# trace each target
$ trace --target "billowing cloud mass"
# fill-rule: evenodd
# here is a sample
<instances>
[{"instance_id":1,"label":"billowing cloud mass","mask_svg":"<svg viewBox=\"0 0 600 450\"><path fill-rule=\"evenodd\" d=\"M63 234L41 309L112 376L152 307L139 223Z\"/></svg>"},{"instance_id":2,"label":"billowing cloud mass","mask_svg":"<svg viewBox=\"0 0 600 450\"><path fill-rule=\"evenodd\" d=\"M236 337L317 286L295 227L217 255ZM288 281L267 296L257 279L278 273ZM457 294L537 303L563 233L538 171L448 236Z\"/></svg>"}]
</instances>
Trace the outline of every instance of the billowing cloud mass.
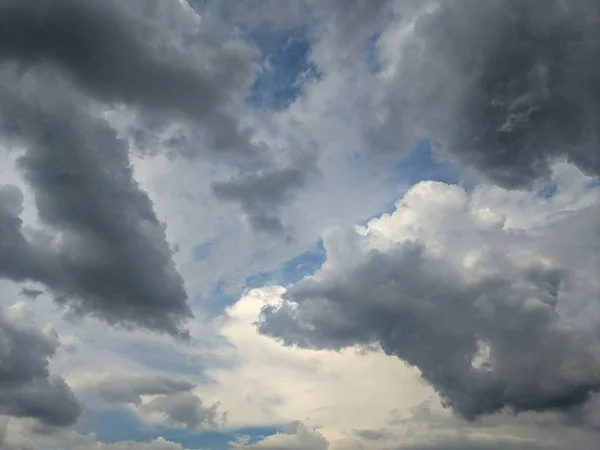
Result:
<instances>
[{"instance_id":1,"label":"billowing cloud mass","mask_svg":"<svg viewBox=\"0 0 600 450\"><path fill-rule=\"evenodd\" d=\"M591 205L585 204L575 211L546 216L544 225L511 223L519 218L494 209L494 197L482 187L469 194L460 187L434 182L422 182L411 189L397 205L394 213L372 220L366 227L332 234L325 239L328 260L317 273L289 287L282 305L263 309L260 332L282 339L286 344L304 347L338 349L348 346L379 344L386 353L397 356L417 368L453 410L467 418L508 408L515 411L567 408L583 404L591 393L600 389L600 342L597 335L598 321L582 324L575 310L593 306L600 293L595 278L600 271L597 191ZM532 211L538 203L547 201L529 193ZM497 195L510 201L510 194L500 191Z\"/></svg>"},{"instance_id":2,"label":"billowing cloud mass","mask_svg":"<svg viewBox=\"0 0 600 450\"><path fill-rule=\"evenodd\" d=\"M33 192L40 219L55 232L51 235L26 237L21 227L19 216L21 194L13 188L5 188L7 225L10 231L11 245L4 249L7 265L0 274L11 279L40 281L51 288L57 300L76 314L91 314L114 324L133 325L181 336L183 320L191 316L183 283L171 259L172 252L165 238L164 228L155 215L151 201L134 180L126 144L104 120L87 114L81 99L62 89L63 85L57 82L52 93L44 88L52 78L43 81L33 75L18 81L11 77L13 85L2 84L3 107L1 111L2 128L9 133L15 128L14 144L26 146L26 151L18 160L18 165ZM31 95L31 99L14 91L18 86Z\"/></svg>"},{"instance_id":3,"label":"billowing cloud mass","mask_svg":"<svg viewBox=\"0 0 600 450\"><path fill-rule=\"evenodd\" d=\"M33 418L48 426L66 426L74 423L82 411L82 407L63 378L57 375L52 375L49 370L49 361L54 355L60 344L58 337L51 327L40 330L27 316L25 305L19 303L0 311L0 414L20 418Z\"/></svg>"},{"instance_id":4,"label":"billowing cloud mass","mask_svg":"<svg viewBox=\"0 0 600 450\"><path fill-rule=\"evenodd\" d=\"M181 2L131 2L127 5L114 1L92 1L57 0L40 7L35 1L7 1L1 4L0 59L17 62L24 67L39 64L49 64L64 72L68 79L104 103L124 103L168 114L184 115L198 120L212 115L210 132L214 134L213 143L240 145L244 137L235 120L225 115L222 109L230 92L247 82L251 75L251 65L242 47L225 48L198 30L198 24ZM191 53L179 47L186 39L191 40L209 55L203 60L190 57ZM168 34L176 29L179 35ZM173 23L165 22L168 17Z\"/></svg>"},{"instance_id":5,"label":"billowing cloud mass","mask_svg":"<svg viewBox=\"0 0 600 450\"><path fill-rule=\"evenodd\" d=\"M600 3L596 0L217 0L0 0L0 450L216 450L239 449L304 450L597 450L600 431Z\"/></svg>"},{"instance_id":6,"label":"billowing cloud mass","mask_svg":"<svg viewBox=\"0 0 600 450\"><path fill-rule=\"evenodd\" d=\"M589 174L600 175L600 136L598 132L600 121L600 92L597 81L600 71L597 55L600 51L600 6L595 0L536 0L530 1L508 0L421 1L420 13L414 14L400 1L397 10L402 19L382 32L378 42L382 71L385 75L377 93L370 92L365 130L373 146L389 150L404 150L421 137L432 137L439 149L464 165L475 167L494 182L506 187L529 187L534 179L546 177L553 160L565 157Z\"/></svg>"},{"instance_id":7,"label":"billowing cloud mass","mask_svg":"<svg viewBox=\"0 0 600 450\"><path fill-rule=\"evenodd\" d=\"M53 239L31 242L19 230L17 213L11 219L10 264L0 274L12 279L39 281L49 286L59 302L68 306L72 313L94 315L114 324L133 325L184 337L183 322L191 316L183 283L173 264L163 225L157 218L150 200L134 179L127 144L107 122L92 111L92 104L73 90L78 89L107 104L128 104L139 108L211 123L209 145L248 152L250 146L236 121L226 115L222 107L233 88L247 81L250 75L249 61L242 48L230 48L206 58L204 62L186 57L171 40L166 47L157 46L156 36L169 37L168 26L155 24L162 14L175 20L171 28L181 27L179 39L196 39L209 53L208 36L197 36L197 25L179 1L166 8L134 2L126 9L113 2L59 0L40 7L35 2L7 1L1 4L0 59L3 63L1 125L10 145L25 146L26 152L19 160L19 166L34 193L41 220L55 232Z\"/></svg>"}]
</instances>

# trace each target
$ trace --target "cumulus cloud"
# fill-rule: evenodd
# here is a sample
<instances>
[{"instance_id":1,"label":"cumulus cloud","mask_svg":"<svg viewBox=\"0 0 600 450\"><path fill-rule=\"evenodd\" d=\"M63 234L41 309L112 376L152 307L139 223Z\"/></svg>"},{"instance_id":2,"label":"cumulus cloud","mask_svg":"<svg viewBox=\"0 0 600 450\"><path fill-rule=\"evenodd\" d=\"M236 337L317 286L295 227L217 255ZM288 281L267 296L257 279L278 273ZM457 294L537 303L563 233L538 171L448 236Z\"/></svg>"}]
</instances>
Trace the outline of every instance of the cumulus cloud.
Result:
<instances>
[{"instance_id":1,"label":"cumulus cloud","mask_svg":"<svg viewBox=\"0 0 600 450\"><path fill-rule=\"evenodd\" d=\"M220 404L204 405L203 400L191 391L197 386L186 380L173 378L163 375L148 375L144 374L130 375L119 375L113 374L100 379L87 387L98 393L101 399L112 405L129 405L143 420L173 427L184 427L192 431L208 427L218 427L225 424L227 419L227 414L220 411Z\"/></svg>"},{"instance_id":2,"label":"cumulus cloud","mask_svg":"<svg viewBox=\"0 0 600 450\"><path fill-rule=\"evenodd\" d=\"M432 137L438 149L460 163L477 169L495 183L512 188L529 187L533 180L547 177L556 158L567 158L589 174L600 174L598 122L600 117L598 79L600 68L596 56L600 50L599 30L596 24L600 15L600 7L594 0L570 1L469 0L425 2L415 11L399 2L397 8L398 20L382 32L377 44L382 76L379 87L368 91L363 124L371 146L388 150L409 149L419 137Z\"/></svg>"},{"instance_id":3,"label":"cumulus cloud","mask_svg":"<svg viewBox=\"0 0 600 450\"><path fill-rule=\"evenodd\" d=\"M142 404L139 408L140 413L149 415L151 418L154 414L160 416L162 422L171 427L178 427L182 426L191 431L198 430L204 428L215 428L224 425L227 420L227 414L219 411L220 404L216 403L212 405L205 406L202 400L196 395L191 392L182 392L170 395L162 395L152 398L149 402Z\"/></svg>"},{"instance_id":4,"label":"cumulus cloud","mask_svg":"<svg viewBox=\"0 0 600 450\"><path fill-rule=\"evenodd\" d=\"M279 338L286 344L312 348L338 349L358 344L378 343L386 353L397 356L420 370L423 378L437 390L447 406L468 419L508 408L514 411L568 408L585 403L589 395L600 388L600 343L597 337L597 320L589 322L572 311L590 304L600 293L593 279L600 270L597 245L599 213L597 191L591 192L592 206L583 201L578 210L548 218L546 225L527 228L511 228L511 218L496 212L483 187L469 194L460 187L433 182L422 182L414 187L397 203L395 213L373 220L365 227L333 234L324 240L329 259L317 273L289 287L280 306L265 306L259 326L262 333ZM530 194L531 202L553 203ZM577 229L578 233L565 240L567 229ZM513 194L504 191L505 199Z\"/></svg>"},{"instance_id":5,"label":"cumulus cloud","mask_svg":"<svg viewBox=\"0 0 600 450\"><path fill-rule=\"evenodd\" d=\"M49 372L49 361L54 355L60 344L58 337L52 328L39 329L27 316L24 304L18 303L8 308L0 310L0 414L21 418L34 418L45 425L56 427L68 426L74 423L82 412L82 407L63 378Z\"/></svg>"},{"instance_id":6,"label":"cumulus cloud","mask_svg":"<svg viewBox=\"0 0 600 450\"><path fill-rule=\"evenodd\" d=\"M301 418L287 429L255 443L255 438L232 443L232 447L281 450L597 448L600 345L598 190L588 188L592 180L555 161L564 158L588 174L598 174L598 8L591 0L189 2L197 7L195 13L185 1L57 0L41 7L32 0L0 0L0 129L19 174L29 187L0 186L0 276L43 313L55 317L47 293L72 314L98 317L109 324L187 337L188 325L201 346L215 330L230 343L207 351L187 348L173 356L154 351L164 337L122 343L119 331L105 339L106 324L93 323L88 331L66 322L79 355L60 354L47 371L55 351L36 346L17 356L35 355L22 367L45 367L46 379L21 395L0 386L0 405L13 405L11 422L27 439L19 441L9 427L5 436L9 448L182 450L182 445L159 438L147 442L120 441L62 430L45 435L25 426L33 417L47 425L64 425L74 421L46 419L72 392L49 373L63 373L77 393L81 372L114 367L137 375L110 375L94 386L102 409L129 411L145 430L177 428L168 434L173 439L226 423L218 398L229 412L229 427L272 426ZM268 286L244 294L225 316L208 325L200 318L191 326L192 309L201 301L230 302L228 288L257 271L269 270L333 224L346 224L372 216L405 189L395 167L378 167L379 173L362 157L410 151L415 141L430 136L434 149L462 166L475 168L497 186L480 185L473 190L431 182L418 184L397 205L396 211L352 230L336 231L323 239L329 259L315 275L285 288ZM304 84L289 108L275 112L253 111L244 101L258 54L238 38L258 41L271 33L284 40L287 31L305 40L311 49L300 57L319 74ZM433 414L386 421L391 408L403 410L431 395L459 414L443 423ZM537 180L547 178L559 185L550 199L504 189L536 187ZM201 242L215 243L205 260L190 262L191 248ZM184 373L187 379L146 373L142 367ZM239 211L254 229L240 230ZM311 153L310 164L297 158L301 153ZM313 184L311 176L321 170L324 176Z\"/></svg>"},{"instance_id":7,"label":"cumulus cloud","mask_svg":"<svg viewBox=\"0 0 600 450\"><path fill-rule=\"evenodd\" d=\"M53 81L51 77L43 80L36 76L19 78L6 76L0 81L3 104L0 114L2 130L14 135L14 142L26 146L25 154L18 159L18 166L33 191L39 217L54 233L46 236L37 233L29 237L25 236L19 216L23 196L13 187L3 187L3 218L11 244L1 249L5 254L0 274L16 281L32 280L46 284L53 292L58 302L65 305L75 314L91 314L113 324L134 325L179 336L183 335L182 322L191 316L182 279L176 270L171 258L172 252L166 240L164 226L157 218L151 201L134 179L127 146L106 122L87 113L85 101L64 88L64 83L56 82L52 90L46 88Z\"/></svg>"},{"instance_id":8,"label":"cumulus cloud","mask_svg":"<svg viewBox=\"0 0 600 450\"><path fill-rule=\"evenodd\" d=\"M241 437L237 442L231 443L231 447L235 449L288 450L327 450L329 447L329 443L318 431L310 430L302 422L294 422L289 425L285 431L268 436L261 440L253 444L249 444L247 439Z\"/></svg>"}]
</instances>

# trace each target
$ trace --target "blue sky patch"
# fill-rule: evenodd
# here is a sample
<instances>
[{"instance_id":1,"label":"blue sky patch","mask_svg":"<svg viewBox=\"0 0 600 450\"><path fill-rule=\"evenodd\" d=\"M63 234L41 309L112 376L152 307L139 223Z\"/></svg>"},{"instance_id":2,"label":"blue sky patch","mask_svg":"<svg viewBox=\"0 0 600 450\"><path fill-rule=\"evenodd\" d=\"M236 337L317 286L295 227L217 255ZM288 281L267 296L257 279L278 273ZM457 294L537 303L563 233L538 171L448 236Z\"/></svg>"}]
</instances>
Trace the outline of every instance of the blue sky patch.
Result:
<instances>
[{"instance_id":1,"label":"blue sky patch","mask_svg":"<svg viewBox=\"0 0 600 450\"><path fill-rule=\"evenodd\" d=\"M227 432L219 431L205 431L200 434L195 434L182 430L167 430L161 431L160 435L166 439L180 444L185 448L209 448L212 450L230 450L229 443L234 441L239 437L245 436L249 437L249 442L254 443L266 437L277 433L281 429L276 427L252 427L233 430L228 430Z\"/></svg>"},{"instance_id":2,"label":"blue sky patch","mask_svg":"<svg viewBox=\"0 0 600 450\"><path fill-rule=\"evenodd\" d=\"M77 430L82 433L96 433L98 441L109 444L121 441L136 441L149 442L160 436L167 440L180 444L185 448L209 448L213 450L227 450L232 448L227 444L242 436L247 436L250 443L254 443L268 436L275 434L280 431L280 427L251 427L232 430L210 430L198 432L192 432L182 429L159 427L147 427L143 424L131 413L122 409L106 409L87 411L78 423Z\"/></svg>"},{"instance_id":3,"label":"blue sky patch","mask_svg":"<svg viewBox=\"0 0 600 450\"><path fill-rule=\"evenodd\" d=\"M548 199L552 198L557 192L558 191L558 187L556 183L546 183L539 187L536 191L536 195L543 198Z\"/></svg>"},{"instance_id":4,"label":"blue sky patch","mask_svg":"<svg viewBox=\"0 0 600 450\"><path fill-rule=\"evenodd\" d=\"M206 242L196 245L193 250L193 257L194 261L198 262L206 259L212 254L212 250L216 243L215 241L206 241Z\"/></svg>"},{"instance_id":5,"label":"blue sky patch","mask_svg":"<svg viewBox=\"0 0 600 450\"><path fill-rule=\"evenodd\" d=\"M412 151L401 160L397 167L397 178L400 183L404 184L413 185L424 180L429 180L438 181L450 184L455 184L459 182L460 178L455 169L452 168L449 163L440 160L433 152L430 140L426 138L420 141L413 147Z\"/></svg>"},{"instance_id":6,"label":"blue sky patch","mask_svg":"<svg viewBox=\"0 0 600 450\"><path fill-rule=\"evenodd\" d=\"M261 51L261 62L264 70L258 73L254 83L251 87L247 100L252 104L259 107L270 109L285 109L300 95L303 79L310 78L316 76L316 70L310 59L310 43L306 38L302 30L275 30L264 28L251 33L249 37Z\"/></svg>"},{"instance_id":7,"label":"blue sky patch","mask_svg":"<svg viewBox=\"0 0 600 450\"><path fill-rule=\"evenodd\" d=\"M225 280L218 280L210 294L206 296L197 296L195 299L195 303L199 305L205 313L206 313L211 317L215 317L223 313L226 308L234 304L239 298L241 292L227 291Z\"/></svg>"},{"instance_id":8,"label":"blue sky patch","mask_svg":"<svg viewBox=\"0 0 600 450\"><path fill-rule=\"evenodd\" d=\"M381 65L379 59L379 55L377 45L380 35L380 33L376 33L367 40L365 44L365 53L366 63L369 70L371 74L375 74L381 71Z\"/></svg>"},{"instance_id":9,"label":"blue sky patch","mask_svg":"<svg viewBox=\"0 0 600 450\"><path fill-rule=\"evenodd\" d=\"M153 440L153 435L139 421L132 413L121 409L108 409L106 410L91 410L86 412L79 421L77 426L77 430L82 433L88 433L92 432L96 434L99 441L106 443L114 443L123 440Z\"/></svg>"}]
</instances>

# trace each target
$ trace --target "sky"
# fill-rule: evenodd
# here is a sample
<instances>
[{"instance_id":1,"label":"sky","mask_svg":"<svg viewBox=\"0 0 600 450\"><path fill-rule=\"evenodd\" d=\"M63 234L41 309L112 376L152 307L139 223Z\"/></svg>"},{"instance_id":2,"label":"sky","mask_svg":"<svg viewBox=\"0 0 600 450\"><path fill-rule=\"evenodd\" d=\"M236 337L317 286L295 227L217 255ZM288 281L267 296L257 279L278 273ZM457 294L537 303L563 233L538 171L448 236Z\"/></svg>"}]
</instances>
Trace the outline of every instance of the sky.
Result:
<instances>
[{"instance_id":1,"label":"sky","mask_svg":"<svg viewBox=\"0 0 600 450\"><path fill-rule=\"evenodd\" d=\"M0 0L0 450L597 450L600 437L600 22L600 4L594 0L51 0Z\"/></svg>"}]
</instances>

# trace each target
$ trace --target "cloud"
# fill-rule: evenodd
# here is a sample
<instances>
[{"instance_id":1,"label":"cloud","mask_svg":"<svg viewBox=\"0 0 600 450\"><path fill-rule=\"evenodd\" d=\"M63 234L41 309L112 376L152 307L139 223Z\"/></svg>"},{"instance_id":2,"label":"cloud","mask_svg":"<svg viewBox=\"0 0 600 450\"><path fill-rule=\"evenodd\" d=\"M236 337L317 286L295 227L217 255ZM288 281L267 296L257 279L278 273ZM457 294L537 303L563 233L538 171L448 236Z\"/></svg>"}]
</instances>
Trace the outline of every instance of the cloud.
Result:
<instances>
[{"instance_id":1,"label":"cloud","mask_svg":"<svg viewBox=\"0 0 600 450\"><path fill-rule=\"evenodd\" d=\"M279 233L284 231L284 227L277 214L279 208L292 198L293 192L305 185L309 176L313 173L314 169L311 162L307 162L288 167L267 169L223 182L213 182L213 190L218 198L238 202L243 210L247 215L252 226L256 229L262 231Z\"/></svg>"},{"instance_id":2,"label":"cloud","mask_svg":"<svg viewBox=\"0 0 600 450\"><path fill-rule=\"evenodd\" d=\"M145 441L121 441L110 443L99 442L93 434L84 435L70 429L63 429L51 434L47 433L40 433L35 429L30 427L26 424L10 423L8 429L8 436L4 447L0 447L4 450L35 450L41 448L58 448L66 450L185 450L181 445L161 437Z\"/></svg>"},{"instance_id":3,"label":"cloud","mask_svg":"<svg viewBox=\"0 0 600 450\"><path fill-rule=\"evenodd\" d=\"M116 450L183 450L183 447L179 444L166 440L160 437L148 442L142 442L126 441L109 444L101 443L94 443L88 446L78 446L73 448L73 450Z\"/></svg>"},{"instance_id":4,"label":"cloud","mask_svg":"<svg viewBox=\"0 0 600 450\"><path fill-rule=\"evenodd\" d=\"M531 204L545 202L547 210L546 225L516 228L510 226L516 219L494 211L494 196L486 196L487 188L481 187L469 195L460 187L434 182L422 182L413 187L397 204L395 213L371 221L366 227L335 233L323 240L329 258L320 270L288 288L281 305L264 307L259 327L260 332L282 340L285 344L318 349L340 349L348 346L378 344L387 353L398 357L419 369L424 379L434 387L447 405L459 414L469 419L508 408L514 411L565 409L585 403L589 395L600 388L600 345L596 331L598 324L575 310L589 306L599 294L597 283L588 281L600 270L597 246L581 247L583 242L596 242L598 238L598 190L588 192L589 198L569 212L560 213L561 205L529 194ZM502 191L506 201L521 194Z\"/></svg>"},{"instance_id":5,"label":"cloud","mask_svg":"<svg viewBox=\"0 0 600 450\"><path fill-rule=\"evenodd\" d=\"M34 300L44 293L42 290L29 288L25 287L21 289L20 294L26 297Z\"/></svg>"},{"instance_id":6,"label":"cloud","mask_svg":"<svg viewBox=\"0 0 600 450\"><path fill-rule=\"evenodd\" d=\"M7 1L2 6L2 24L0 58L4 66L16 64L21 73L41 73L40 78L55 77L65 83L64 92L75 89L88 98L109 107L125 106L135 111L134 125L125 130L126 136L146 153L157 152L156 148L146 148L152 144L161 144L162 150L170 154L190 156L213 153L210 158L230 158L233 151L238 163L255 167L269 165L269 157L254 137L254 130L240 119L241 99L254 79L256 50L237 39L226 27L222 27L208 12L200 18L187 2L145 2L87 1L59 0L40 9L31 1ZM249 214L251 224L259 230L284 228L275 210L266 213L261 207ZM249 190L241 201L239 196L219 196L227 200L240 201L245 211L263 201L252 197ZM288 193L301 187L295 178L281 180L279 186ZM34 101L46 105L43 90ZM87 106L79 108L78 115L90 114ZM163 142L155 136L161 134L169 135ZM20 134L18 127L10 133ZM12 120L5 131L14 125ZM254 169L245 168L246 173Z\"/></svg>"},{"instance_id":7,"label":"cloud","mask_svg":"<svg viewBox=\"0 0 600 450\"><path fill-rule=\"evenodd\" d=\"M433 443L428 443L396 447L392 450L506 450L524 450L547 449L560 449L551 443L538 441L522 441L499 438L495 438L491 440L486 440L466 438L465 439L445 440Z\"/></svg>"},{"instance_id":8,"label":"cloud","mask_svg":"<svg viewBox=\"0 0 600 450\"><path fill-rule=\"evenodd\" d=\"M51 374L49 370L49 361L54 355L60 344L57 336L52 328L39 329L28 319L24 304L18 303L0 312L0 414L16 417L36 419L45 425L60 427L71 425L76 421L82 411L82 407L63 378Z\"/></svg>"},{"instance_id":9,"label":"cloud","mask_svg":"<svg viewBox=\"0 0 600 450\"><path fill-rule=\"evenodd\" d=\"M164 226L157 218L150 200L134 179L127 146L105 120L88 114L86 102L56 81L52 90L47 88L54 80L50 77L43 80L34 75L18 79L8 76L2 79L0 92L3 102L0 118L2 129L8 133L14 126L18 131L15 142L26 146L25 154L18 159L18 167L33 191L39 217L53 232L44 236L43 232L27 238L20 223L21 195L12 188L4 188L5 222L11 237L11 245L4 249L10 262L1 268L1 275L17 281L33 280L46 284L53 292L58 302L68 307L74 315L90 314L113 324L141 327L178 336L186 336L181 324L191 315L183 282L171 259L172 252L166 240Z\"/></svg>"},{"instance_id":10,"label":"cloud","mask_svg":"<svg viewBox=\"0 0 600 450\"><path fill-rule=\"evenodd\" d=\"M200 398L196 395L190 392L182 392L170 395L162 395L154 397L148 402L143 404L139 407L139 411L143 414L153 415L157 414L165 418L164 424L173 427L177 427L184 426L187 430L194 431L205 428L216 428L223 425L227 422L227 414L219 411L220 404L216 403L209 406L205 406Z\"/></svg>"},{"instance_id":11,"label":"cloud","mask_svg":"<svg viewBox=\"0 0 600 450\"><path fill-rule=\"evenodd\" d=\"M146 395L167 395L190 391L196 385L184 380L173 379L165 376L138 375L121 377L122 376L112 375L102 380L96 388L101 398L110 403L127 403L140 404L142 400L141 396Z\"/></svg>"},{"instance_id":12,"label":"cloud","mask_svg":"<svg viewBox=\"0 0 600 450\"><path fill-rule=\"evenodd\" d=\"M17 280L22 280L26 278L25 274L34 270L33 256L29 245L22 233L22 221L19 217L23 209L23 197L22 193L18 187L11 185L2 185L0 188L0 230L2 231L0 239L0 275Z\"/></svg>"},{"instance_id":13,"label":"cloud","mask_svg":"<svg viewBox=\"0 0 600 450\"><path fill-rule=\"evenodd\" d=\"M243 438L236 442L231 444L232 449L290 450L327 450L329 447L329 443L319 432L308 429L302 422L294 422L289 425L285 431L268 436L256 443L250 444Z\"/></svg>"},{"instance_id":14,"label":"cloud","mask_svg":"<svg viewBox=\"0 0 600 450\"><path fill-rule=\"evenodd\" d=\"M407 151L417 139L431 136L439 151L468 167L474 167L495 183L508 188L530 187L534 180L547 177L554 160L566 158L590 175L600 174L598 121L600 117L598 79L600 68L596 56L600 50L599 30L595 25L600 14L598 3L591 0L578 1L542 0L523 2L513 0L469 1L423 2L416 12L399 4L395 22L383 31L377 42L378 56L382 66L380 81L366 94L363 126L371 146L379 149Z\"/></svg>"},{"instance_id":15,"label":"cloud","mask_svg":"<svg viewBox=\"0 0 600 450\"><path fill-rule=\"evenodd\" d=\"M145 421L171 427L184 427L189 430L193 431L208 427L214 428L224 425L227 420L227 414L219 411L220 403L205 406L202 400L191 391L197 386L187 380L173 378L163 375L138 374L134 375L122 375L112 374L94 382L86 384L87 389L97 392L102 400L112 405L128 405Z\"/></svg>"},{"instance_id":16,"label":"cloud","mask_svg":"<svg viewBox=\"0 0 600 450\"><path fill-rule=\"evenodd\" d=\"M194 121L207 119L210 124L209 130L214 145L248 145L237 122L223 110L232 92L249 82L253 76L249 50L241 45L228 45L199 27L192 10L182 1L163 5L135 1L126 6L114 1L87 1L59 0L39 8L35 1L10 1L2 4L2 23L0 59L16 61L27 67L48 63L60 69L69 80L103 103L124 103L157 112L188 117ZM237 150L248 151L249 147Z\"/></svg>"},{"instance_id":17,"label":"cloud","mask_svg":"<svg viewBox=\"0 0 600 450\"><path fill-rule=\"evenodd\" d=\"M250 151L246 133L224 108L231 94L251 79L250 55L243 46L225 45L206 29L199 31L193 11L182 2L171 2L167 9L135 1L125 8L113 2L59 0L40 8L32 2L7 1L2 6L0 58L3 62L1 126L9 143L27 147L25 155L19 159L19 167L33 191L40 218L54 232L54 236L32 241L21 232L18 213L4 214L13 243L2 251L10 252L10 264L0 270L5 277L20 281L29 280L42 282L52 290L58 302L68 306L70 313L94 315L112 324L141 327L184 337L183 323L191 314L182 280L171 259L172 253L165 238L164 226L157 218L150 200L134 179L127 144L98 112L86 96L109 105L124 103L144 111L153 111L206 124L212 146ZM13 205L18 194L12 193L9 200Z\"/></svg>"}]
</instances>

